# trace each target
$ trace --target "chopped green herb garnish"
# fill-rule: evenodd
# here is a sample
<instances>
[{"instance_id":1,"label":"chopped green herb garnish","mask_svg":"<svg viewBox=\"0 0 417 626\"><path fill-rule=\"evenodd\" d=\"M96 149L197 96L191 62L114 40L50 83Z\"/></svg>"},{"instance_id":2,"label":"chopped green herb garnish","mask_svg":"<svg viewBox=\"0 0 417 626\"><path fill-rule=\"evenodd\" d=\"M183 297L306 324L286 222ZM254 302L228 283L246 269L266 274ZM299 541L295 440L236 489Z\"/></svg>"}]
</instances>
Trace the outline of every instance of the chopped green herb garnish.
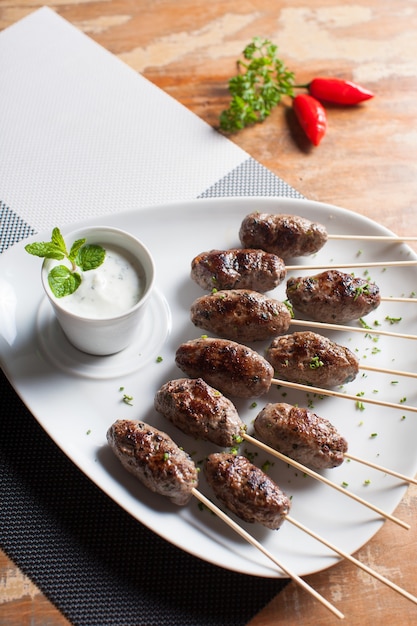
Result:
<instances>
[{"instance_id":1,"label":"chopped green herb garnish","mask_svg":"<svg viewBox=\"0 0 417 626\"><path fill-rule=\"evenodd\" d=\"M266 473L267 473L272 464L269 460L265 461L261 467L262 471Z\"/></svg>"},{"instance_id":2,"label":"chopped green herb garnish","mask_svg":"<svg viewBox=\"0 0 417 626\"><path fill-rule=\"evenodd\" d=\"M356 300L360 297L359 296L363 294L368 295L370 292L370 286L368 282L367 284L356 287L355 290L354 300Z\"/></svg>"},{"instance_id":3,"label":"chopped green herb garnish","mask_svg":"<svg viewBox=\"0 0 417 626\"><path fill-rule=\"evenodd\" d=\"M365 410L365 406L363 402L358 400L356 403L356 408L361 411ZM358 397L360 397L364 396L364 392L360 392L355 395Z\"/></svg>"},{"instance_id":4,"label":"chopped green herb garnish","mask_svg":"<svg viewBox=\"0 0 417 626\"><path fill-rule=\"evenodd\" d=\"M283 303L287 308L290 314L290 317L293 318L295 317L293 306L291 302L287 299L283 301Z\"/></svg>"},{"instance_id":5,"label":"chopped green herb garnish","mask_svg":"<svg viewBox=\"0 0 417 626\"><path fill-rule=\"evenodd\" d=\"M388 316L386 316L385 319L385 321L387 321L392 325L396 323L399 323L402 319L402 317L396 318Z\"/></svg>"},{"instance_id":6,"label":"chopped green herb garnish","mask_svg":"<svg viewBox=\"0 0 417 626\"><path fill-rule=\"evenodd\" d=\"M320 359L318 356L313 356L309 364L310 369L317 369L323 366L325 364Z\"/></svg>"}]
</instances>

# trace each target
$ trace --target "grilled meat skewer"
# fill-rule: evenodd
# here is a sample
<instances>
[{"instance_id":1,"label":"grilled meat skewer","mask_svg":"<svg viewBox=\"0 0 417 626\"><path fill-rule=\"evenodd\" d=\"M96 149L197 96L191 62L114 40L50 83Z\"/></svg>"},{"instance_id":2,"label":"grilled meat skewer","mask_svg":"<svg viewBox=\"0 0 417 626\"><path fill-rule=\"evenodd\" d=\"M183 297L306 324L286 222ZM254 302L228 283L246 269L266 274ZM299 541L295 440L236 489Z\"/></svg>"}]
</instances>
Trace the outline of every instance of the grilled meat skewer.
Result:
<instances>
[{"instance_id":1,"label":"grilled meat skewer","mask_svg":"<svg viewBox=\"0 0 417 626\"><path fill-rule=\"evenodd\" d=\"M193 494L193 489L198 486L198 474L194 463L189 455L179 448L167 434L141 421L123 420L118 420L107 430L107 440L114 453L119 459L124 467L152 491L169 498L175 504L180 506L187 505Z\"/></svg>"},{"instance_id":2,"label":"grilled meat skewer","mask_svg":"<svg viewBox=\"0 0 417 626\"><path fill-rule=\"evenodd\" d=\"M154 401L155 409L186 434L209 441L221 447L229 447L235 445L245 430L245 425L241 420L235 407L232 402L217 390L211 387L201 378L194 379L180 378L166 383L157 391Z\"/></svg>"},{"instance_id":3,"label":"grilled meat skewer","mask_svg":"<svg viewBox=\"0 0 417 626\"><path fill-rule=\"evenodd\" d=\"M341 324L356 320L368 314L379 306L381 300L378 286L364 279L347 274L335 269L330 269L310 277L292 277L287 280L286 295L295 310L316 321Z\"/></svg>"},{"instance_id":4,"label":"grilled meat skewer","mask_svg":"<svg viewBox=\"0 0 417 626\"><path fill-rule=\"evenodd\" d=\"M277 378L282 378L289 381L326 388L338 386L353 381L359 372L359 362L355 355L347 348L338 344L323 336L309 331L301 331L275 338L267 349L265 357L273 367Z\"/></svg>"},{"instance_id":5,"label":"grilled meat skewer","mask_svg":"<svg viewBox=\"0 0 417 626\"><path fill-rule=\"evenodd\" d=\"M239 237L243 246L249 248L259 248L279 256L284 260L291 257L305 256L313 254L320 250L327 241L327 233L325 227L302 217L284 214L272 214L253 212L245 217L240 226Z\"/></svg>"},{"instance_id":6,"label":"grilled meat skewer","mask_svg":"<svg viewBox=\"0 0 417 626\"><path fill-rule=\"evenodd\" d=\"M191 277L202 289L210 291L214 288L219 289L250 289L261 292L265 292L273 289L284 281L286 274L286 269L283 260L275 255L262 250L252 249L241 249L236 248L227 250L214 250L203 252L194 258L191 263Z\"/></svg>"},{"instance_id":7,"label":"grilled meat skewer","mask_svg":"<svg viewBox=\"0 0 417 626\"><path fill-rule=\"evenodd\" d=\"M177 366L191 378L202 378L210 385L228 395L244 398L260 397L270 389L273 373L273 367L269 362L256 352L246 346L229 340L213 338L198 338L181 344L177 350L175 360Z\"/></svg>"},{"instance_id":8,"label":"grilled meat skewer","mask_svg":"<svg viewBox=\"0 0 417 626\"><path fill-rule=\"evenodd\" d=\"M291 321L291 316L288 308L285 304L252 290L244 289L232 289L230 290L222 290L196 298L191 307L191 320L195 326L211 332L221 337L245 343L255 341L262 341L288 331Z\"/></svg>"},{"instance_id":9,"label":"grilled meat skewer","mask_svg":"<svg viewBox=\"0 0 417 626\"><path fill-rule=\"evenodd\" d=\"M257 522L273 530L278 529L282 524L290 510L290 500L270 478L261 470L250 462L246 457L227 453L214 453L209 455L205 463L204 472L206 478L216 496L234 513L246 522L251 523Z\"/></svg>"},{"instance_id":10,"label":"grilled meat skewer","mask_svg":"<svg viewBox=\"0 0 417 626\"><path fill-rule=\"evenodd\" d=\"M340 435L335 427L327 420L304 408L292 406L286 403L269 404L265 406L257 416L254 422L254 429L259 438L274 449L308 467L318 470L340 466L344 460L344 455L347 451L348 447L347 441Z\"/></svg>"}]
</instances>

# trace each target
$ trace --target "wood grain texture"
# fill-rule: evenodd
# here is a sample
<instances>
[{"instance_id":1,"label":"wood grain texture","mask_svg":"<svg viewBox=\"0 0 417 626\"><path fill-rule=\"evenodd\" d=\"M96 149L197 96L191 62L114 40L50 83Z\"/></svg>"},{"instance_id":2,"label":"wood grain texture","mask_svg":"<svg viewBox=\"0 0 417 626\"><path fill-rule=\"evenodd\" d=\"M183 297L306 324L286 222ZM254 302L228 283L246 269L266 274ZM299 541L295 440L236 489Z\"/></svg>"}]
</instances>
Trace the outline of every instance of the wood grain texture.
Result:
<instances>
[{"instance_id":1,"label":"wood grain texture","mask_svg":"<svg viewBox=\"0 0 417 626\"><path fill-rule=\"evenodd\" d=\"M296 122L289 101L277 108L266 122L231 136L231 140L310 199L339 205L376 220L400 235L417 234L417 74L415 70L417 51L417 4L408 0L363 0L354 4L336 3L332 0L210 0L73 0L43 0L0 0L0 29L5 28L41 6L48 6L213 126L217 125L220 112L228 105L227 79L235 73L235 60L254 35L269 37L279 46L280 55L296 74L298 82L306 82L316 75L333 75L358 81L376 93L376 98L352 110L334 106L328 109L329 130L318 149L310 146ZM309 577L308 581L346 614L344 623L349 626L374 623L382 626L413 625L417 623L417 607L348 563L341 563L329 570ZM408 532L387 521L375 538L359 551L357 557L412 593L417 594L416 552L417 540L417 487L411 487L395 514L412 525ZM0 552L0 626L67 626L68 622L4 554ZM249 626L329 626L339 622L323 608L292 583L250 622Z\"/></svg>"}]
</instances>

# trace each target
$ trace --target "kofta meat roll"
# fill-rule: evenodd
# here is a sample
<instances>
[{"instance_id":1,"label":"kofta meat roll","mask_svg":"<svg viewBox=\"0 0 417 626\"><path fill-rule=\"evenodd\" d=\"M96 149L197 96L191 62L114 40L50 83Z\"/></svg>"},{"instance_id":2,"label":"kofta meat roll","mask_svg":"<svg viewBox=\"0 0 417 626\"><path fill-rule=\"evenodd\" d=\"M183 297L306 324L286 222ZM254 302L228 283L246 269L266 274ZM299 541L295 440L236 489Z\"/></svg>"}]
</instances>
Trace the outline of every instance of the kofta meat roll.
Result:
<instances>
[{"instance_id":1,"label":"kofta meat roll","mask_svg":"<svg viewBox=\"0 0 417 626\"><path fill-rule=\"evenodd\" d=\"M205 463L204 470L205 476L214 493L220 501L224 503L227 508L245 521L251 523L257 522L271 529L278 529L284 521L290 510L290 500L282 490L260 469L251 463L246 457L227 453L214 453L209 455Z\"/></svg>"},{"instance_id":2,"label":"kofta meat roll","mask_svg":"<svg viewBox=\"0 0 417 626\"><path fill-rule=\"evenodd\" d=\"M177 350L175 361L178 367L191 378L203 378L207 383L225 394L243 398L259 397L270 390L273 374L273 366L259 354L245 345L225 339L203 337L181 344Z\"/></svg>"},{"instance_id":3,"label":"kofta meat roll","mask_svg":"<svg viewBox=\"0 0 417 626\"><path fill-rule=\"evenodd\" d=\"M355 355L347 348L332 341L326 337L311 331L301 331L277 337L272 341L266 352L266 358L274 368L275 376L291 382L310 385L327 389L350 382L357 376L359 369L359 362Z\"/></svg>"},{"instance_id":4,"label":"kofta meat roll","mask_svg":"<svg viewBox=\"0 0 417 626\"><path fill-rule=\"evenodd\" d=\"M261 292L265 292L273 289L284 281L286 274L286 269L283 260L276 255L268 253L262 250L252 249L213 250L201 253L191 261L191 277L197 284L205 290L220 289L250 289Z\"/></svg>"},{"instance_id":5,"label":"kofta meat roll","mask_svg":"<svg viewBox=\"0 0 417 626\"><path fill-rule=\"evenodd\" d=\"M191 320L195 326L211 332L221 337L241 342L261 341L286 332L290 326L291 316L287 306L283 303L252 290L242 289L219 290L211 294L202 296L194 301L191 307Z\"/></svg>"},{"instance_id":6,"label":"kofta meat roll","mask_svg":"<svg viewBox=\"0 0 417 626\"><path fill-rule=\"evenodd\" d=\"M281 453L304 465L313 469L333 468L338 466L344 461L344 454L348 448L347 442L330 422L307 409L294 406L284 403L267 404L257 416L254 422L254 429L260 440Z\"/></svg>"},{"instance_id":7,"label":"kofta meat roll","mask_svg":"<svg viewBox=\"0 0 417 626\"><path fill-rule=\"evenodd\" d=\"M356 276L333 269L324 271L313 276L305 277L292 277L287 280L286 293L288 299L296 311L313 320L320 322L342 324L361 318L376 309L380 304L380 295L379 288L376 284Z\"/></svg>"},{"instance_id":8,"label":"kofta meat roll","mask_svg":"<svg viewBox=\"0 0 417 626\"><path fill-rule=\"evenodd\" d=\"M162 414L176 426L186 434L212 442L221 447L227 447L235 445L246 428L232 402L217 390L210 386L201 378L193 379L181 378L166 382L156 393L154 403L155 409Z\"/></svg>"},{"instance_id":9,"label":"kofta meat roll","mask_svg":"<svg viewBox=\"0 0 417 626\"><path fill-rule=\"evenodd\" d=\"M198 486L198 474L194 463L189 455L177 446L173 440L165 433L141 421L129 420L118 420L107 430L107 440L111 448L124 467L147 487L154 492L167 497L174 503L181 506L187 504L192 496L192 490Z\"/></svg>"},{"instance_id":10,"label":"kofta meat roll","mask_svg":"<svg viewBox=\"0 0 417 626\"><path fill-rule=\"evenodd\" d=\"M315 253L322 248L328 238L326 229L322 225L299 216L283 214L272 214L253 212L245 217L241 224L239 235L242 246L250 248L259 248L279 256L284 259L301 256L307 256Z\"/></svg>"}]
</instances>

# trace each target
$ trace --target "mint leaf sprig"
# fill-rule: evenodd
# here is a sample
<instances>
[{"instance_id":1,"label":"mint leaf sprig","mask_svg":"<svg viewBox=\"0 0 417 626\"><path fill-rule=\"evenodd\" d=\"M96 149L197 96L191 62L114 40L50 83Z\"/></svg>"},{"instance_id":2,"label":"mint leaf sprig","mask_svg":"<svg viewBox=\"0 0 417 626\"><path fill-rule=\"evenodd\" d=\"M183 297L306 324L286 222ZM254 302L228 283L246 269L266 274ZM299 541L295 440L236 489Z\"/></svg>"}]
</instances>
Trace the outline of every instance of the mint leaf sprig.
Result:
<instances>
[{"instance_id":1,"label":"mint leaf sprig","mask_svg":"<svg viewBox=\"0 0 417 626\"><path fill-rule=\"evenodd\" d=\"M277 55L278 47L269 40L256 37L243 49L243 56L249 63L240 60L236 61L240 72L229 80L229 92L232 97L229 107L220 114L220 128L225 131L230 132L238 131L248 126L262 121L269 116L272 110L281 100L283 96L294 96L295 77L294 73L288 70L281 59Z\"/></svg>"},{"instance_id":2,"label":"mint leaf sprig","mask_svg":"<svg viewBox=\"0 0 417 626\"><path fill-rule=\"evenodd\" d=\"M69 295L75 292L81 283L82 279L80 273L76 270L88 271L99 267L104 261L106 253L104 247L94 244L87 244L85 238L77 240L73 243L69 252L59 228L55 227L52 232L51 238L51 242L36 242L25 246L25 250L30 254L35 256L57 260L67 259L70 263L70 267L63 265L57 265L52 268L48 275L48 283L54 295L59 298Z\"/></svg>"}]
</instances>

